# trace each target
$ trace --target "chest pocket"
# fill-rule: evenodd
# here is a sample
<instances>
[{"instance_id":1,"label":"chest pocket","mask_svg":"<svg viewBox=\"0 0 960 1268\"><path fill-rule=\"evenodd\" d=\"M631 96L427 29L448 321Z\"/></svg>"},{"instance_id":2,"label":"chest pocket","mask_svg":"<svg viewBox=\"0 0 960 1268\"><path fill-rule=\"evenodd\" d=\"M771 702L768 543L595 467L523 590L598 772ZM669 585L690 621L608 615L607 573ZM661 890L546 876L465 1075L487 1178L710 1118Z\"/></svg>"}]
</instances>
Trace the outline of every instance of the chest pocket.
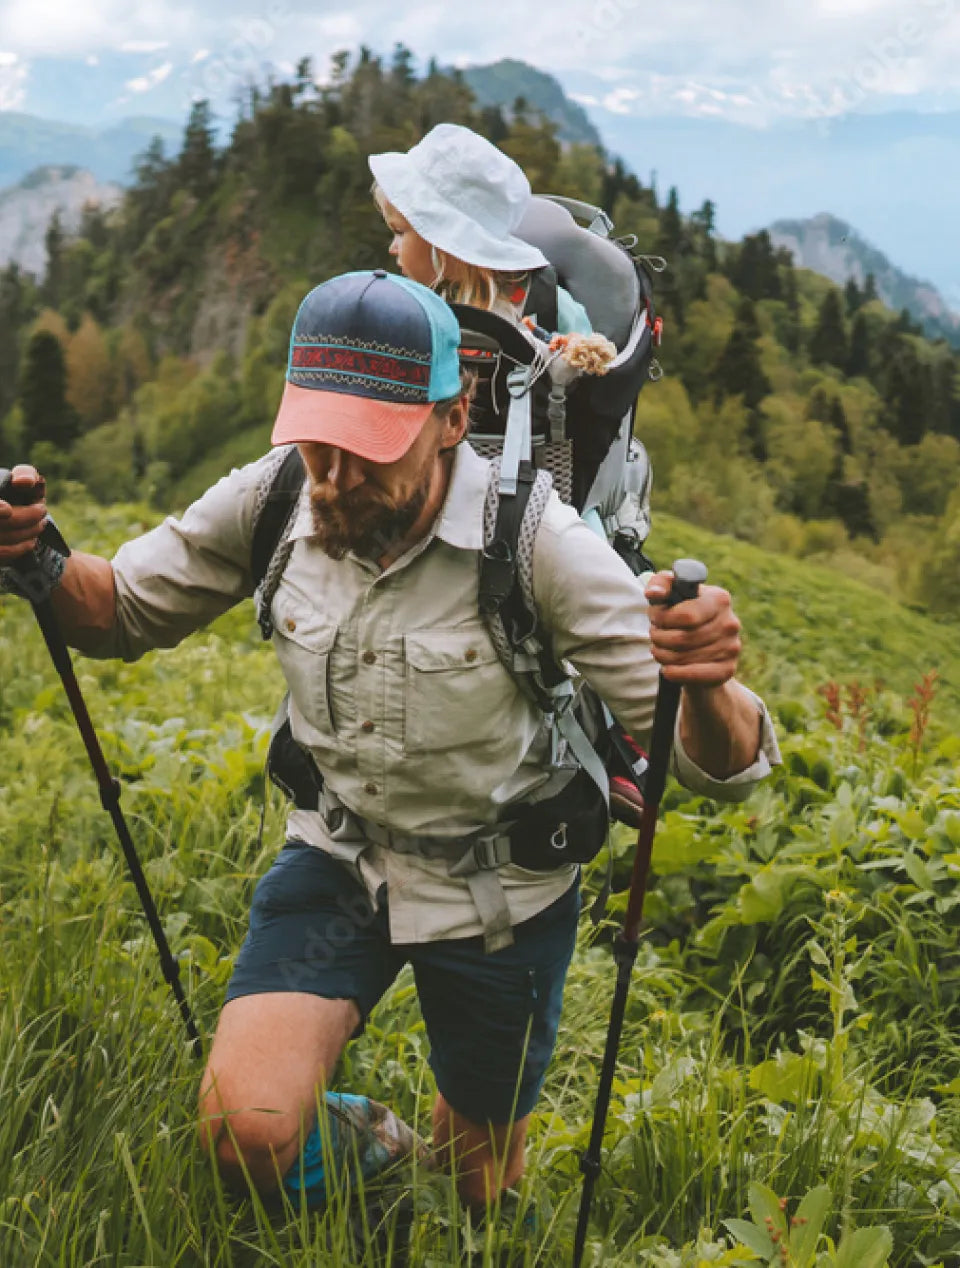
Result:
<instances>
[{"instance_id":1,"label":"chest pocket","mask_svg":"<svg viewBox=\"0 0 960 1268\"><path fill-rule=\"evenodd\" d=\"M409 753L446 750L501 739L514 720L518 689L501 663L486 630L479 624L465 628L424 631L405 635L404 748Z\"/></svg>"},{"instance_id":2,"label":"chest pocket","mask_svg":"<svg viewBox=\"0 0 960 1268\"><path fill-rule=\"evenodd\" d=\"M305 721L315 730L328 735L334 732L334 722L330 702L330 659L337 635L337 628L316 611L285 594L281 588L274 600L272 611L274 626L273 642L293 700Z\"/></svg>"}]
</instances>

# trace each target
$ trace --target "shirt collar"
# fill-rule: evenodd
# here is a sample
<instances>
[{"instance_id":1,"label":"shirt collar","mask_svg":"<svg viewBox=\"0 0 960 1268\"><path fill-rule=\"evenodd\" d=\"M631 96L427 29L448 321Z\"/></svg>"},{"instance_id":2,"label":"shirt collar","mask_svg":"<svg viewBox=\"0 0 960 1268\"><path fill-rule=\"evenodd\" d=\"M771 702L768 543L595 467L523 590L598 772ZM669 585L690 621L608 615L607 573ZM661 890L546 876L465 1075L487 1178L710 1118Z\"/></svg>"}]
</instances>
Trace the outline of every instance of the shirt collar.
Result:
<instances>
[{"instance_id":1,"label":"shirt collar","mask_svg":"<svg viewBox=\"0 0 960 1268\"><path fill-rule=\"evenodd\" d=\"M455 548L478 551L483 548L483 511L487 490L489 462L479 456L467 442L463 442L455 449L449 484L445 499L430 535L439 538ZM304 481L288 541L292 542L314 536L309 494L309 481Z\"/></svg>"}]
</instances>

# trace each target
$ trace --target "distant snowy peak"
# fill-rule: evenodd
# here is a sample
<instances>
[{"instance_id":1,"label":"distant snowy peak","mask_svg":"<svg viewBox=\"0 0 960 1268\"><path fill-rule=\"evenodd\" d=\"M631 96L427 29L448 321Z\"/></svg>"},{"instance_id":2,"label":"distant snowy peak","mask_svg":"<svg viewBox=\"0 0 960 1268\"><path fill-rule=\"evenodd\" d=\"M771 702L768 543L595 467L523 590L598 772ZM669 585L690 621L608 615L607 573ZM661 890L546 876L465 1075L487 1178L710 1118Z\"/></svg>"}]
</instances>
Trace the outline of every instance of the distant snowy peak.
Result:
<instances>
[{"instance_id":1,"label":"distant snowy peak","mask_svg":"<svg viewBox=\"0 0 960 1268\"><path fill-rule=\"evenodd\" d=\"M960 340L960 314L952 310L937 289L929 282L921 281L902 272L880 251L861 238L849 224L827 213L822 213L810 219L776 221L768 228L774 246L790 249L797 265L822 274L841 286L852 277L862 287L868 274L874 274L878 296L890 307L898 311L906 308L914 319L922 324L931 337L944 337L955 344Z\"/></svg>"},{"instance_id":2,"label":"distant snowy peak","mask_svg":"<svg viewBox=\"0 0 960 1268\"><path fill-rule=\"evenodd\" d=\"M59 211L64 231L69 234L78 230L84 207L91 203L106 208L116 205L122 194L120 186L100 182L89 171L70 165L48 165L32 170L16 185L0 190L0 264L15 262L24 270L40 277L46 269L45 235L53 215Z\"/></svg>"}]
</instances>

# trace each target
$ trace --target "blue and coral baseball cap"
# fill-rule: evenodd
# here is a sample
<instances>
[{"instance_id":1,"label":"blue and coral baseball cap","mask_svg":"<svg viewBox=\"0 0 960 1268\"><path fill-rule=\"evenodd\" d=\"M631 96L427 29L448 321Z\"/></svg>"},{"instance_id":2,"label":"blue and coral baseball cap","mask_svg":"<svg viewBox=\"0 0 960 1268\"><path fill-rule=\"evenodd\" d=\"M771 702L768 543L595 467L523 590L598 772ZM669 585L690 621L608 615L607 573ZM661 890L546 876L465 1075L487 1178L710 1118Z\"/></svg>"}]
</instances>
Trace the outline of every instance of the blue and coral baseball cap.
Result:
<instances>
[{"instance_id":1,"label":"blue and coral baseball cap","mask_svg":"<svg viewBox=\"0 0 960 1268\"><path fill-rule=\"evenodd\" d=\"M275 446L306 440L330 444L383 464L398 460L410 448L436 403L456 396L460 393L459 324L451 309L439 296L419 283L379 270L346 273L317 286L302 301L292 328L285 388L271 438Z\"/></svg>"}]
</instances>

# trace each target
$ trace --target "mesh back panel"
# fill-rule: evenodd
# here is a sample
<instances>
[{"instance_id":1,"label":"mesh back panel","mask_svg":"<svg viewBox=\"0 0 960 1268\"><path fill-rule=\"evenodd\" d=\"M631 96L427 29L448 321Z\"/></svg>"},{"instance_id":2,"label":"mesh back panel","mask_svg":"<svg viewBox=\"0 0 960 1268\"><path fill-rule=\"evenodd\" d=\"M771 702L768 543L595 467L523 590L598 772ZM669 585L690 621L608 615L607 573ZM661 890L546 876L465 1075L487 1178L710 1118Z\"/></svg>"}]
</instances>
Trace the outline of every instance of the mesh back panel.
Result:
<instances>
[{"instance_id":1,"label":"mesh back panel","mask_svg":"<svg viewBox=\"0 0 960 1268\"><path fill-rule=\"evenodd\" d=\"M570 439L557 442L536 443L533 448L533 459L536 467L546 469L553 477L553 486L562 501L568 504L572 503L573 481L573 447ZM503 447L503 437L494 437L468 436L471 447L483 458L490 459L501 456Z\"/></svg>"}]
</instances>

